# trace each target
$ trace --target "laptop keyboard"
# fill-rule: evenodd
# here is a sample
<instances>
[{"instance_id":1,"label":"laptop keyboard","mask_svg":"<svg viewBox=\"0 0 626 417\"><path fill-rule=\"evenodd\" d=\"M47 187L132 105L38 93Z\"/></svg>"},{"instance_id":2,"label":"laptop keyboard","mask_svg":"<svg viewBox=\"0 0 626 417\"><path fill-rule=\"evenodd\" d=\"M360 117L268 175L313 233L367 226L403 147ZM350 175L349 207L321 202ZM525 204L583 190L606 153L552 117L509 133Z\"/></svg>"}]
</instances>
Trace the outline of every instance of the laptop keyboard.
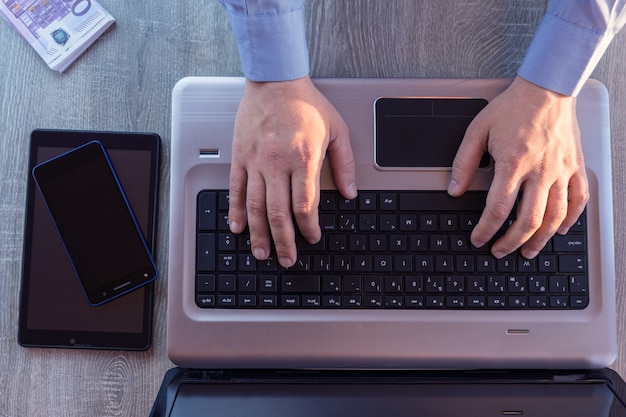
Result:
<instances>
[{"instance_id":1,"label":"laptop keyboard","mask_svg":"<svg viewBox=\"0 0 626 417\"><path fill-rule=\"evenodd\" d=\"M319 210L323 238L316 244L307 243L301 236L297 237L298 259L293 267L286 269L277 264L275 255L261 262L252 256L248 233L233 235L228 228L228 190L203 190L197 196L196 306L203 308L281 308L333 309L340 308L392 309L583 309L590 303L587 267L586 212L565 236L555 235L536 259L526 259L517 252L498 260L490 254L488 246L475 249L468 239L485 205L486 191L474 191L453 199L444 191L360 191L356 200L345 200L335 191L321 191Z\"/></svg>"}]
</instances>

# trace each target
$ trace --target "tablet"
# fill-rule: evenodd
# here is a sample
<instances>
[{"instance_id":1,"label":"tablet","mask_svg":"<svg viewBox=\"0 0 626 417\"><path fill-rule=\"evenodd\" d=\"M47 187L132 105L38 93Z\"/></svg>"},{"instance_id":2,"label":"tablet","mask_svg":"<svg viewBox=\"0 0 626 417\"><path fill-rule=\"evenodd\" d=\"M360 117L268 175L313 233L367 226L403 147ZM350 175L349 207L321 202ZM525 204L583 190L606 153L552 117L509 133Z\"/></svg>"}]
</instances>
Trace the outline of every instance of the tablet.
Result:
<instances>
[{"instance_id":1,"label":"tablet","mask_svg":"<svg viewBox=\"0 0 626 417\"><path fill-rule=\"evenodd\" d=\"M155 245L160 154L160 137L153 133L134 133L54 130L34 130L31 135L28 177L18 338L18 342L23 346L139 350L145 350L150 347L152 337L153 283L96 308L88 303L54 224L30 173L34 166L93 140L99 140L107 151L129 203L150 250L154 253Z\"/></svg>"}]
</instances>

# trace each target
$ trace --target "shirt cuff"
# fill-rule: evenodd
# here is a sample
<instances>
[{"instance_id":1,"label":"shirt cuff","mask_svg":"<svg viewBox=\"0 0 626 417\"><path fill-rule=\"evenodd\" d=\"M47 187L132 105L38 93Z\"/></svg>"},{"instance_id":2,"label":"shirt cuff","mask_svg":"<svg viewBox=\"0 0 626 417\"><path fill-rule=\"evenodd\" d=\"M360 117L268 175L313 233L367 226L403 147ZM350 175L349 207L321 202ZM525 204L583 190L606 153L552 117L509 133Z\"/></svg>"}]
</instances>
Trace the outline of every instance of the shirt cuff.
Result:
<instances>
[{"instance_id":1,"label":"shirt cuff","mask_svg":"<svg viewBox=\"0 0 626 417\"><path fill-rule=\"evenodd\" d=\"M241 64L245 77L252 81L264 82L293 80L308 75L309 71L309 60L306 39L304 15L304 6L293 10L253 15L228 11L231 24L238 45Z\"/></svg>"},{"instance_id":2,"label":"shirt cuff","mask_svg":"<svg viewBox=\"0 0 626 417\"><path fill-rule=\"evenodd\" d=\"M539 86L564 95L576 96L596 66L612 40L613 35L599 33L575 24L552 14L546 14L541 22L523 61L518 71L519 76Z\"/></svg>"}]
</instances>

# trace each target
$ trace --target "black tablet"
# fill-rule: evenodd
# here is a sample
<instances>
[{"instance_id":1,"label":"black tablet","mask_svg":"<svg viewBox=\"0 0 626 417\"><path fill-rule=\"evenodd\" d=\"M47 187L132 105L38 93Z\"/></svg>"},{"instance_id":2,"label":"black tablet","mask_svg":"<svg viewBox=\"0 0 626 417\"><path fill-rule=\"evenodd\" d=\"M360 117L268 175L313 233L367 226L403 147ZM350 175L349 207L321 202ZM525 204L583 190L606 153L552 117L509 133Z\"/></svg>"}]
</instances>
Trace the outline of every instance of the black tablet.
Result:
<instances>
[{"instance_id":1,"label":"black tablet","mask_svg":"<svg viewBox=\"0 0 626 417\"><path fill-rule=\"evenodd\" d=\"M153 284L150 284L103 305L94 307L88 303L57 230L30 173L34 166L93 140L101 142L109 156L126 197L149 247L153 254L155 249L160 151L160 137L152 133L137 133L49 130L34 130L31 135L27 193L18 340L22 346L141 350L150 348L152 335Z\"/></svg>"}]
</instances>

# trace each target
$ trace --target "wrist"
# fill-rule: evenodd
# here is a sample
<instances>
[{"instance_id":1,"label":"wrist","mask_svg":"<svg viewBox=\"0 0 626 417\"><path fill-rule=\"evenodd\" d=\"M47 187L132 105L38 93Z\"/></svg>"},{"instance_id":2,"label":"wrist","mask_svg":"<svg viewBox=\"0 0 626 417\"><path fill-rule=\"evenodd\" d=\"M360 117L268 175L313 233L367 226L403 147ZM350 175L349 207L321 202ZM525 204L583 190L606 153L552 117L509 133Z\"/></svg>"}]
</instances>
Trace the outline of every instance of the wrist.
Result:
<instances>
[{"instance_id":1,"label":"wrist","mask_svg":"<svg viewBox=\"0 0 626 417\"><path fill-rule=\"evenodd\" d=\"M529 104L534 104L540 106L561 103L575 103L575 97L567 95L542 87L527 80L518 75L507 89L514 93L519 100Z\"/></svg>"}]
</instances>

